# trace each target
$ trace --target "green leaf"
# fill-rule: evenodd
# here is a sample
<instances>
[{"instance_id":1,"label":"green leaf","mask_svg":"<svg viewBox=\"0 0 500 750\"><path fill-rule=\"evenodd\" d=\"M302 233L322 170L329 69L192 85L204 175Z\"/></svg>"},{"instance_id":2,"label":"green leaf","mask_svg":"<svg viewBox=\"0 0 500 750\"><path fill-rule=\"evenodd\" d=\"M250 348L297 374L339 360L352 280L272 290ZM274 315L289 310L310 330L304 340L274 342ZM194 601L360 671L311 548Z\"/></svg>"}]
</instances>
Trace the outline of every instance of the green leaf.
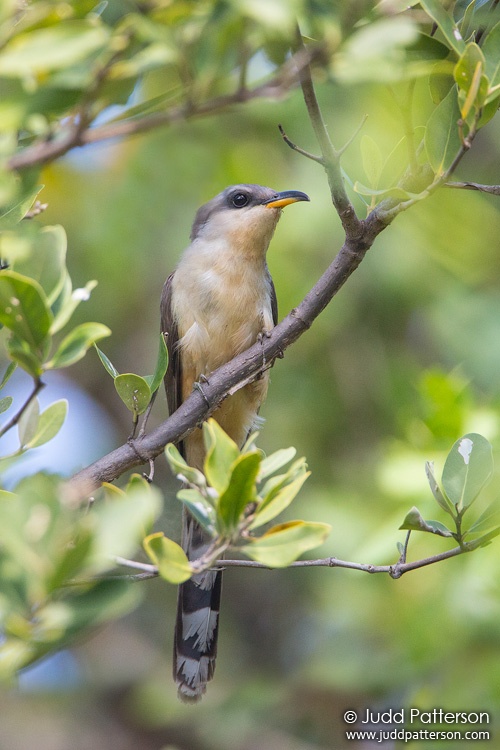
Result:
<instances>
[{"instance_id":1,"label":"green leaf","mask_svg":"<svg viewBox=\"0 0 500 750\"><path fill-rule=\"evenodd\" d=\"M489 442L481 435L474 433L469 433L456 441L446 460L442 476L442 484L445 492L450 500L458 510L464 509L470 506L484 486L490 480L493 470L492 448Z\"/></svg>"},{"instance_id":2,"label":"green leaf","mask_svg":"<svg viewBox=\"0 0 500 750\"><path fill-rule=\"evenodd\" d=\"M31 347L38 349L43 345L47 338L52 321L52 315L42 289L38 283L13 271L5 270L0 274L0 322L23 340Z\"/></svg>"},{"instance_id":3,"label":"green leaf","mask_svg":"<svg viewBox=\"0 0 500 750\"><path fill-rule=\"evenodd\" d=\"M465 48L465 43L452 17L445 8L441 0L421 0L420 4L428 14L435 22L451 48L460 55Z\"/></svg>"},{"instance_id":4,"label":"green leaf","mask_svg":"<svg viewBox=\"0 0 500 750\"><path fill-rule=\"evenodd\" d=\"M3 389L15 371L17 367L16 363L15 362L11 362L7 367L1 382L0 383L0 390Z\"/></svg>"},{"instance_id":5,"label":"green leaf","mask_svg":"<svg viewBox=\"0 0 500 750\"><path fill-rule=\"evenodd\" d=\"M485 509L480 516L464 534L468 539L470 535L475 535L479 533L483 534L484 532L500 526L500 500L497 499Z\"/></svg>"},{"instance_id":6,"label":"green leaf","mask_svg":"<svg viewBox=\"0 0 500 750\"><path fill-rule=\"evenodd\" d=\"M151 377L147 377L145 378L149 386L152 393L156 391L162 382L168 366L168 352L164 335L160 333L159 347L156 365L154 373Z\"/></svg>"},{"instance_id":7,"label":"green leaf","mask_svg":"<svg viewBox=\"0 0 500 750\"><path fill-rule=\"evenodd\" d=\"M487 533L472 541L467 543L467 550L472 551L480 547L488 546L494 538L500 535L500 525Z\"/></svg>"},{"instance_id":8,"label":"green leaf","mask_svg":"<svg viewBox=\"0 0 500 750\"><path fill-rule=\"evenodd\" d=\"M475 43L467 44L466 50L460 58L455 67L454 72L454 78L460 90L460 108L462 117L465 121L473 107L477 111L482 108L486 99L488 93L489 83L486 77L483 73L485 65L485 60L482 51Z\"/></svg>"},{"instance_id":9,"label":"green leaf","mask_svg":"<svg viewBox=\"0 0 500 750\"><path fill-rule=\"evenodd\" d=\"M275 493L270 493L272 499L267 500L265 497L261 506L257 508L255 515L255 519L250 526L250 529L254 529L267 523L278 515L289 506L296 496L311 473L304 471L304 473Z\"/></svg>"},{"instance_id":10,"label":"green leaf","mask_svg":"<svg viewBox=\"0 0 500 750\"><path fill-rule=\"evenodd\" d=\"M440 176L450 167L461 146L458 124L460 117L460 112L458 104L456 87L453 87L449 93L434 110L427 124L425 136L425 145L429 161L435 174Z\"/></svg>"},{"instance_id":11,"label":"green leaf","mask_svg":"<svg viewBox=\"0 0 500 750\"><path fill-rule=\"evenodd\" d=\"M202 472L195 468L189 466L177 448L173 443L169 443L165 448L165 455L172 471L181 481L186 481L189 483L202 487L206 487L206 479Z\"/></svg>"},{"instance_id":12,"label":"green leaf","mask_svg":"<svg viewBox=\"0 0 500 750\"><path fill-rule=\"evenodd\" d=\"M203 434L206 451L206 455L204 463L204 473L210 485L221 495L228 486L233 463L239 457L239 451L235 442L229 437L215 420L211 418L203 424Z\"/></svg>"},{"instance_id":13,"label":"green leaf","mask_svg":"<svg viewBox=\"0 0 500 750\"><path fill-rule=\"evenodd\" d=\"M20 366L34 378L38 378L43 372L43 361L42 352L36 352L32 350L27 342L19 338L13 334L6 344L7 350L10 357L16 364Z\"/></svg>"},{"instance_id":14,"label":"green leaf","mask_svg":"<svg viewBox=\"0 0 500 750\"><path fill-rule=\"evenodd\" d=\"M7 411L10 407L13 401L12 397L11 396L7 396L0 399L0 413Z\"/></svg>"},{"instance_id":15,"label":"green leaf","mask_svg":"<svg viewBox=\"0 0 500 750\"><path fill-rule=\"evenodd\" d=\"M34 188L31 188L28 192L24 194L12 205L6 208L0 217L0 231L8 230L13 228L22 220L33 204L37 196L43 188L43 185L39 185Z\"/></svg>"},{"instance_id":16,"label":"green leaf","mask_svg":"<svg viewBox=\"0 0 500 750\"><path fill-rule=\"evenodd\" d=\"M111 332L109 328L103 324L88 322L79 325L68 334L60 344L51 360L45 365L46 369L58 369L72 365L84 357L88 349L94 344L96 340L109 336Z\"/></svg>"},{"instance_id":17,"label":"green leaf","mask_svg":"<svg viewBox=\"0 0 500 750\"><path fill-rule=\"evenodd\" d=\"M134 483L133 487L127 492L112 493L106 488L105 498L103 502L95 503L92 510L91 520L94 524L94 542L92 552L91 570L95 573L110 569L113 556L127 557L134 552L142 541L144 534L144 529L150 528L153 521L160 513L163 503L163 499L159 490L150 484L138 485Z\"/></svg>"},{"instance_id":18,"label":"green leaf","mask_svg":"<svg viewBox=\"0 0 500 750\"><path fill-rule=\"evenodd\" d=\"M40 414L34 435L25 444L25 448L33 448L41 446L51 440L60 430L65 420L68 407L68 403L66 399L62 399L53 403Z\"/></svg>"},{"instance_id":19,"label":"green leaf","mask_svg":"<svg viewBox=\"0 0 500 750\"><path fill-rule=\"evenodd\" d=\"M216 531L216 514L214 508L206 497L200 492L193 488L188 489L182 489L177 493L177 497L186 507L199 524L213 537Z\"/></svg>"},{"instance_id":20,"label":"green leaf","mask_svg":"<svg viewBox=\"0 0 500 750\"><path fill-rule=\"evenodd\" d=\"M485 60L485 71L492 88L500 83L500 22L498 22L487 35L482 44L482 50Z\"/></svg>"},{"instance_id":21,"label":"green leaf","mask_svg":"<svg viewBox=\"0 0 500 750\"><path fill-rule=\"evenodd\" d=\"M433 462L426 462L425 467L427 478L434 497L441 508L455 518L456 514L455 508L446 495L444 495L439 486L434 474L434 466Z\"/></svg>"},{"instance_id":22,"label":"green leaf","mask_svg":"<svg viewBox=\"0 0 500 750\"><path fill-rule=\"evenodd\" d=\"M368 179L369 183L372 188L377 188L383 165L382 153L377 143L368 135L363 135L360 144L363 168Z\"/></svg>"},{"instance_id":23,"label":"green leaf","mask_svg":"<svg viewBox=\"0 0 500 750\"><path fill-rule=\"evenodd\" d=\"M292 521L287 523L278 525L272 528L262 536L239 548L249 557L270 567L286 567L299 557L302 553L323 543L332 528L328 524L299 521Z\"/></svg>"},{"instance_id":24,"label":"green leaf","mask_svg":"<svg viewBox=\"0 0 500 750\"><path fill-rule=\"evenodd\" d=\"M99 348L95 343L94 347L104 367L110 376L114 379L120 374L114 366L110 360Z\"/></svg>"},{"instance_id":25,"label":"green leaf","mask_svg":"<svg viewBox=\"0 0 500 750\"><path fill-rule=\"evenodd\" d=\"M71 279L66 273L63 283L62 290L58 297L54 302L52 306L54 317L54 321L51 327L51 333L53 334L59 331L66 325L81 302L88 300L92 291L97 285L97 281L93 280L88 282L83 288L72 289Z\"/></svg>"},{"instance_id":26,"label":"green leaf","mask_svg":"<svg viewBox=\"0 0 500 750\"><path fill-rule=\"evenodd\" d=\"M179 584L189 579L193 574L193 570L185 553L178 544L164 536L162 532L149 535L143 542L144 548L151 561L158 567L159 575L170 583Z\"/></svg>"},{"instance_id":27,"label":"green leaf","mask_svg":"<svg viewBox=\"0 0 500 750\"><path fill-rule=\"evenodd\" d=\"M40 411L38 399L34 398L22 414L18 424L18 432L20 445L23 447L27 445L34 437L38 429L40 415Z\"/></svg>"},{"instance_id":28,"label":"green leaf","mask_svg":"<svg viewBox=\"0 0 500 750\"><path fill-rule=\"evenodd\" d=\"M239 456L233 464L228 486L220 496L217 506L217 514L221 521L222 530L230 532L236 530L241 517L247 505L256 499L255 483L259 471L261 460L261 452L257 450Z\"/></svg>"},{"instance_id":29,"label":"green leaf","mask_svg":"<svg viewBox=\"0 0 500 750\"><path fill-rule=\"evenodd\" d=\"M452 537L453 533L443 524L437 521L428 521L424 520L417 508L413 507L406 516L402 524L399 528L402 530L410 530L427 532L439 535L445 537Z\"/></svg>"},{"instance_id":30,"label":"green leaf","mask_svg":"<svg viewBox=\"0 0 500 750\"><path fill-rule=\"evenodd\" d=\"M391 197L396 199L399 201L404 201L410 199L416 200L417 198L422 199L427 196L427 192L425 191L419 194L413 194L397 186L379 189L371 188L358 181L356 181L353 186L354 191L360 195L380 197Z\"/></svg>"},{"instance_id":31,"label":"green leaf","mask_svg":"<svg viewBox=\"0 0 500 750\"><path fill-rule=\"evenodd\" d=\"M53 304L62 290L67 273L65 263L66 259L67 241L66 233L61 225L41 227L31 238L31 250L27 255L13 260L11 264L12 270L18 273L38 282L44 291L49 306Z\"/></svg>"},{"instance_id":32,"label":"green leaf","mask_svg":"<svg viewBox=\"0 0 500 750\"><path fill-rule=\"evenodd\" d=\"M147 408L151 399L151 391L146 381L141 377L132 373L126 373L116 377L114 381L115 387L118 394L125 405L134 415L141 415Z\"/></svg>"},{"instance_id":33,"label":"green leaf","mask_svg":"<svg viewBox=\"0 0 500 750\"><path fill-rule=\"evenodd\" d=\"M80 573L85 571L85 564L91 553L93 544L93 535L90 527L80 527L77 532L76 536L63 549L58 559L54 561L54 569L47 581L47 590L52 591L67 583Z\"/></svg>"},{"instance_id":34,"label":"green leaf","mask_svg":"<svg viewBox=\"0 0 500 750\"><path fill-rule=\"evenodd\" d=\"M296 456L296 449L293 447L285 449L281 449L264 458L261 463L258 479L259 482L278 471L283 466L290 462Z\"/></svg>"},{"instance_id":35,"label":"green leaf","mask_svg":"<svg viewBox=\"0 0 500 750\"><path fill-rule=\"evenodd\" d=\"M24 78L44 74L57 69L65 68L85 59L105 46L109 37L109 33L103 25L97 25L90 21L72 20L17 35L3 48L0 58L0 76Z\"/></svg>"}]
</instances>

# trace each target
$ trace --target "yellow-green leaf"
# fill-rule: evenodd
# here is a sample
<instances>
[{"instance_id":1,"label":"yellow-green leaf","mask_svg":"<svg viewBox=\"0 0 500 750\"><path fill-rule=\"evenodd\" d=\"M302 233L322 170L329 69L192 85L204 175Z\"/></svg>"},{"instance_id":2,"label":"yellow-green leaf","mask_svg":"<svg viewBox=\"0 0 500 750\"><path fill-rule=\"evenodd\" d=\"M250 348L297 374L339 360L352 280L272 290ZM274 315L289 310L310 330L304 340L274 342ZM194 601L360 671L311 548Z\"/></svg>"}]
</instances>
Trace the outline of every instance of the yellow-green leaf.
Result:
<instances>
[{"instance_id":1,"label":"yellow-green leaf","mask_svg":"<svg viewBox=\"0 0 500 750\"><path fill-rule=\"evenodd\" d=\"M143 543L145 551L154 564L158 567L159 575L171 583L179 584L189 579L193 573L190 563L185 553L178 544L164 536L163 532L158 532L147 536Z\"/></svg>"},{"instance_id":2,"label":"yellow-green leaf","mask_svg":"<svg viewBox=\"0 0 500 750\"><path fill-rule=\"evenodd\" d=\"M319 545L325 540L331 529L330 525L322 523L300 521L300 520L274 526L262 536L245 545L241 549L247 556L270 567L286 567L299 557L302 553Z\"/></svg>"}]
</instances>

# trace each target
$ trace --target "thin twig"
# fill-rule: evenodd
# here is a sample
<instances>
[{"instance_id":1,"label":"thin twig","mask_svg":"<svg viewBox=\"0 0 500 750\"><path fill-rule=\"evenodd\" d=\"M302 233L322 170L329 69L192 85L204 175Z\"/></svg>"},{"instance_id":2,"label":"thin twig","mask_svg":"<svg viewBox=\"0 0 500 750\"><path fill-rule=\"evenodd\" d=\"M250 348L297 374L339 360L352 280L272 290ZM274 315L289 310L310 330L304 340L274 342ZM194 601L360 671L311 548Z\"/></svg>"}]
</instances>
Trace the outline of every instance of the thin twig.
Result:
<instances>
[{"instance_id":1,"label":"thin twig","mask_svg":"<svg viewBox=\"0 0 500 750\"><path fill-rule=\"evenodd\" d=\"M307 560L300 560L291 563L287 568L306 568L321 567L351 569L372 574L387 574L394 579L399 579L405 573L461 555L469 551L467 548L455 547L450 550L425 558L411 562L400 561L391 565L378 565L358 563L350 561L341 560L335 557ZM98 577L90 580L126 580L132 582L137 582L159 577L158 567L150 564L137 562L116 556L115 562L124 567L140 570L140 574L126 575L127 574ZM220 559L215 562L213 567L218 569L235 568L247 568L267 570L279 570L253 560L237 559ZM70 585L78 585L90 582L89 580L75 580Z\"/></svg>"},{"instance_id":2,"label":"thin twig","mask_svg":"<svg viewBox=\"0 0 500 750\"><path fill-rule=\"evenodd\" d=\"M38 378L34 380L34 386L31 392L25 402L18 411L0 430L0 438L16 425L32 402L36 397L45 384Z\"/></svg>"},{"instance_id":3,"label":"thin twig","mask_svg":"<svg viewBox=\"0 0 500 750\"><path fill-rule=\"evenodd\" d=\"M286 134L281 124L279 124L278 127L284 141L291 149L297 152L305 157L318 163L324 166L324 160L322 156L318 156L307 151L297 146Z\"/></svg>"},{"instance_id":4,"label":"thin twig","mask_svg":"<svg viewBox=\"0 0 500 750\"><path fill-rule=\"evenodd\" d=\"M443 187L458 189L473 190L495 195L500 195L500 185L489 185L481 184L473 182L446 182Z\"/></svg>"},{"instance_id":5,"label":"thin twig","mask_svg":"<svg viewBox=\"0 0 500 750\"><path fill-rule=\"evenodd\" d=\"M116 138L122 138L149 132L158 128L167 126L179 121L211 115L224 111L233 105L244 103L253 99L262 98L279 99L297 85L297 68L299 72L311 59L306 51L301 50L283 65L272 78L252 89L239 88L231 94L223 95L195 105L190 102L162 111L152 113L139 118L123 119L91 128L89 123L84 127L73 121L51 140L43 140L28 147L11 157L7 164L10 170L18 170L48 163L64 155L73 148Z\"/></svg>"},{"instance_id":6,"label":"thin twig","mask_svg":"<svg viewBox=\"0 0 500 750\"><path fill-rule=\"evenodd\" d=\"M310 65L304 65L298 73L305 105L322 154L322 164L327 174L332 200L346 233L347 237L358 237L362 231L361 224L349 199L346 192L340 164L339 154L331 141L315 92ZM297 25L296 34L295 51L305 53L306 50L299 27Z\"/></svg>"}]
</instances>

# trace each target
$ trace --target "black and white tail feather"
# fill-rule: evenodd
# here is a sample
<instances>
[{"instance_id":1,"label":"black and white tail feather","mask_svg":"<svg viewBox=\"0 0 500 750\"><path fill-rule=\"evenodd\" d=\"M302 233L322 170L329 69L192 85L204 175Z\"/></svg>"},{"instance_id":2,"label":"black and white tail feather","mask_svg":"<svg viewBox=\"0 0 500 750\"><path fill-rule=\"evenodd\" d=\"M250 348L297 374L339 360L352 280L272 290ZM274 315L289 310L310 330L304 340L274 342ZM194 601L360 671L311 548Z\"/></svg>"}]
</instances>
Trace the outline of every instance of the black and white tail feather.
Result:
<instances>
[{"instance_id":1,"label":"black and white tail feather","mask_svg":"<svg viewBox=\"0 0 500 750\"><path fill-rule=\"evenodd\" d=\"M207 684L212 678L215 670L222 580L222 571L207 570L194 576L179 587L177 614L174 643L173 675L178 687L178 695L183 702L198 702L205 692ZM199 558L207 549L208 541L200 527L185 510L183 521L183 547L190 561Z\"/></svg>"}]
</instances>

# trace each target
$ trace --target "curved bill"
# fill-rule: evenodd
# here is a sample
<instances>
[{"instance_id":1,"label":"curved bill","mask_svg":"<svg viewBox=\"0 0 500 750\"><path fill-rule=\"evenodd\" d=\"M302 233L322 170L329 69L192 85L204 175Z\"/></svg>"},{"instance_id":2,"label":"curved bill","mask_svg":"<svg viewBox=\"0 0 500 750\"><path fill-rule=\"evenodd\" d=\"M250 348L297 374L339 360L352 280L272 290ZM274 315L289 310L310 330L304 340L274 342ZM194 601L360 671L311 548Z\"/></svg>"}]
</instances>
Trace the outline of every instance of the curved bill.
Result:
<instances>
[{"instance_id":1,"label":"curved bill","mask_svg":"<svg viewBox=\"0 0 500 750\"><path fill-rule=\"evenodd\" d=\"M282 208L290 204L300 201L310 201L309 197L304 193L300 191L291 190L277 193L270 199L262 204L268 208Z\"/></svg>"}]
</instances>

